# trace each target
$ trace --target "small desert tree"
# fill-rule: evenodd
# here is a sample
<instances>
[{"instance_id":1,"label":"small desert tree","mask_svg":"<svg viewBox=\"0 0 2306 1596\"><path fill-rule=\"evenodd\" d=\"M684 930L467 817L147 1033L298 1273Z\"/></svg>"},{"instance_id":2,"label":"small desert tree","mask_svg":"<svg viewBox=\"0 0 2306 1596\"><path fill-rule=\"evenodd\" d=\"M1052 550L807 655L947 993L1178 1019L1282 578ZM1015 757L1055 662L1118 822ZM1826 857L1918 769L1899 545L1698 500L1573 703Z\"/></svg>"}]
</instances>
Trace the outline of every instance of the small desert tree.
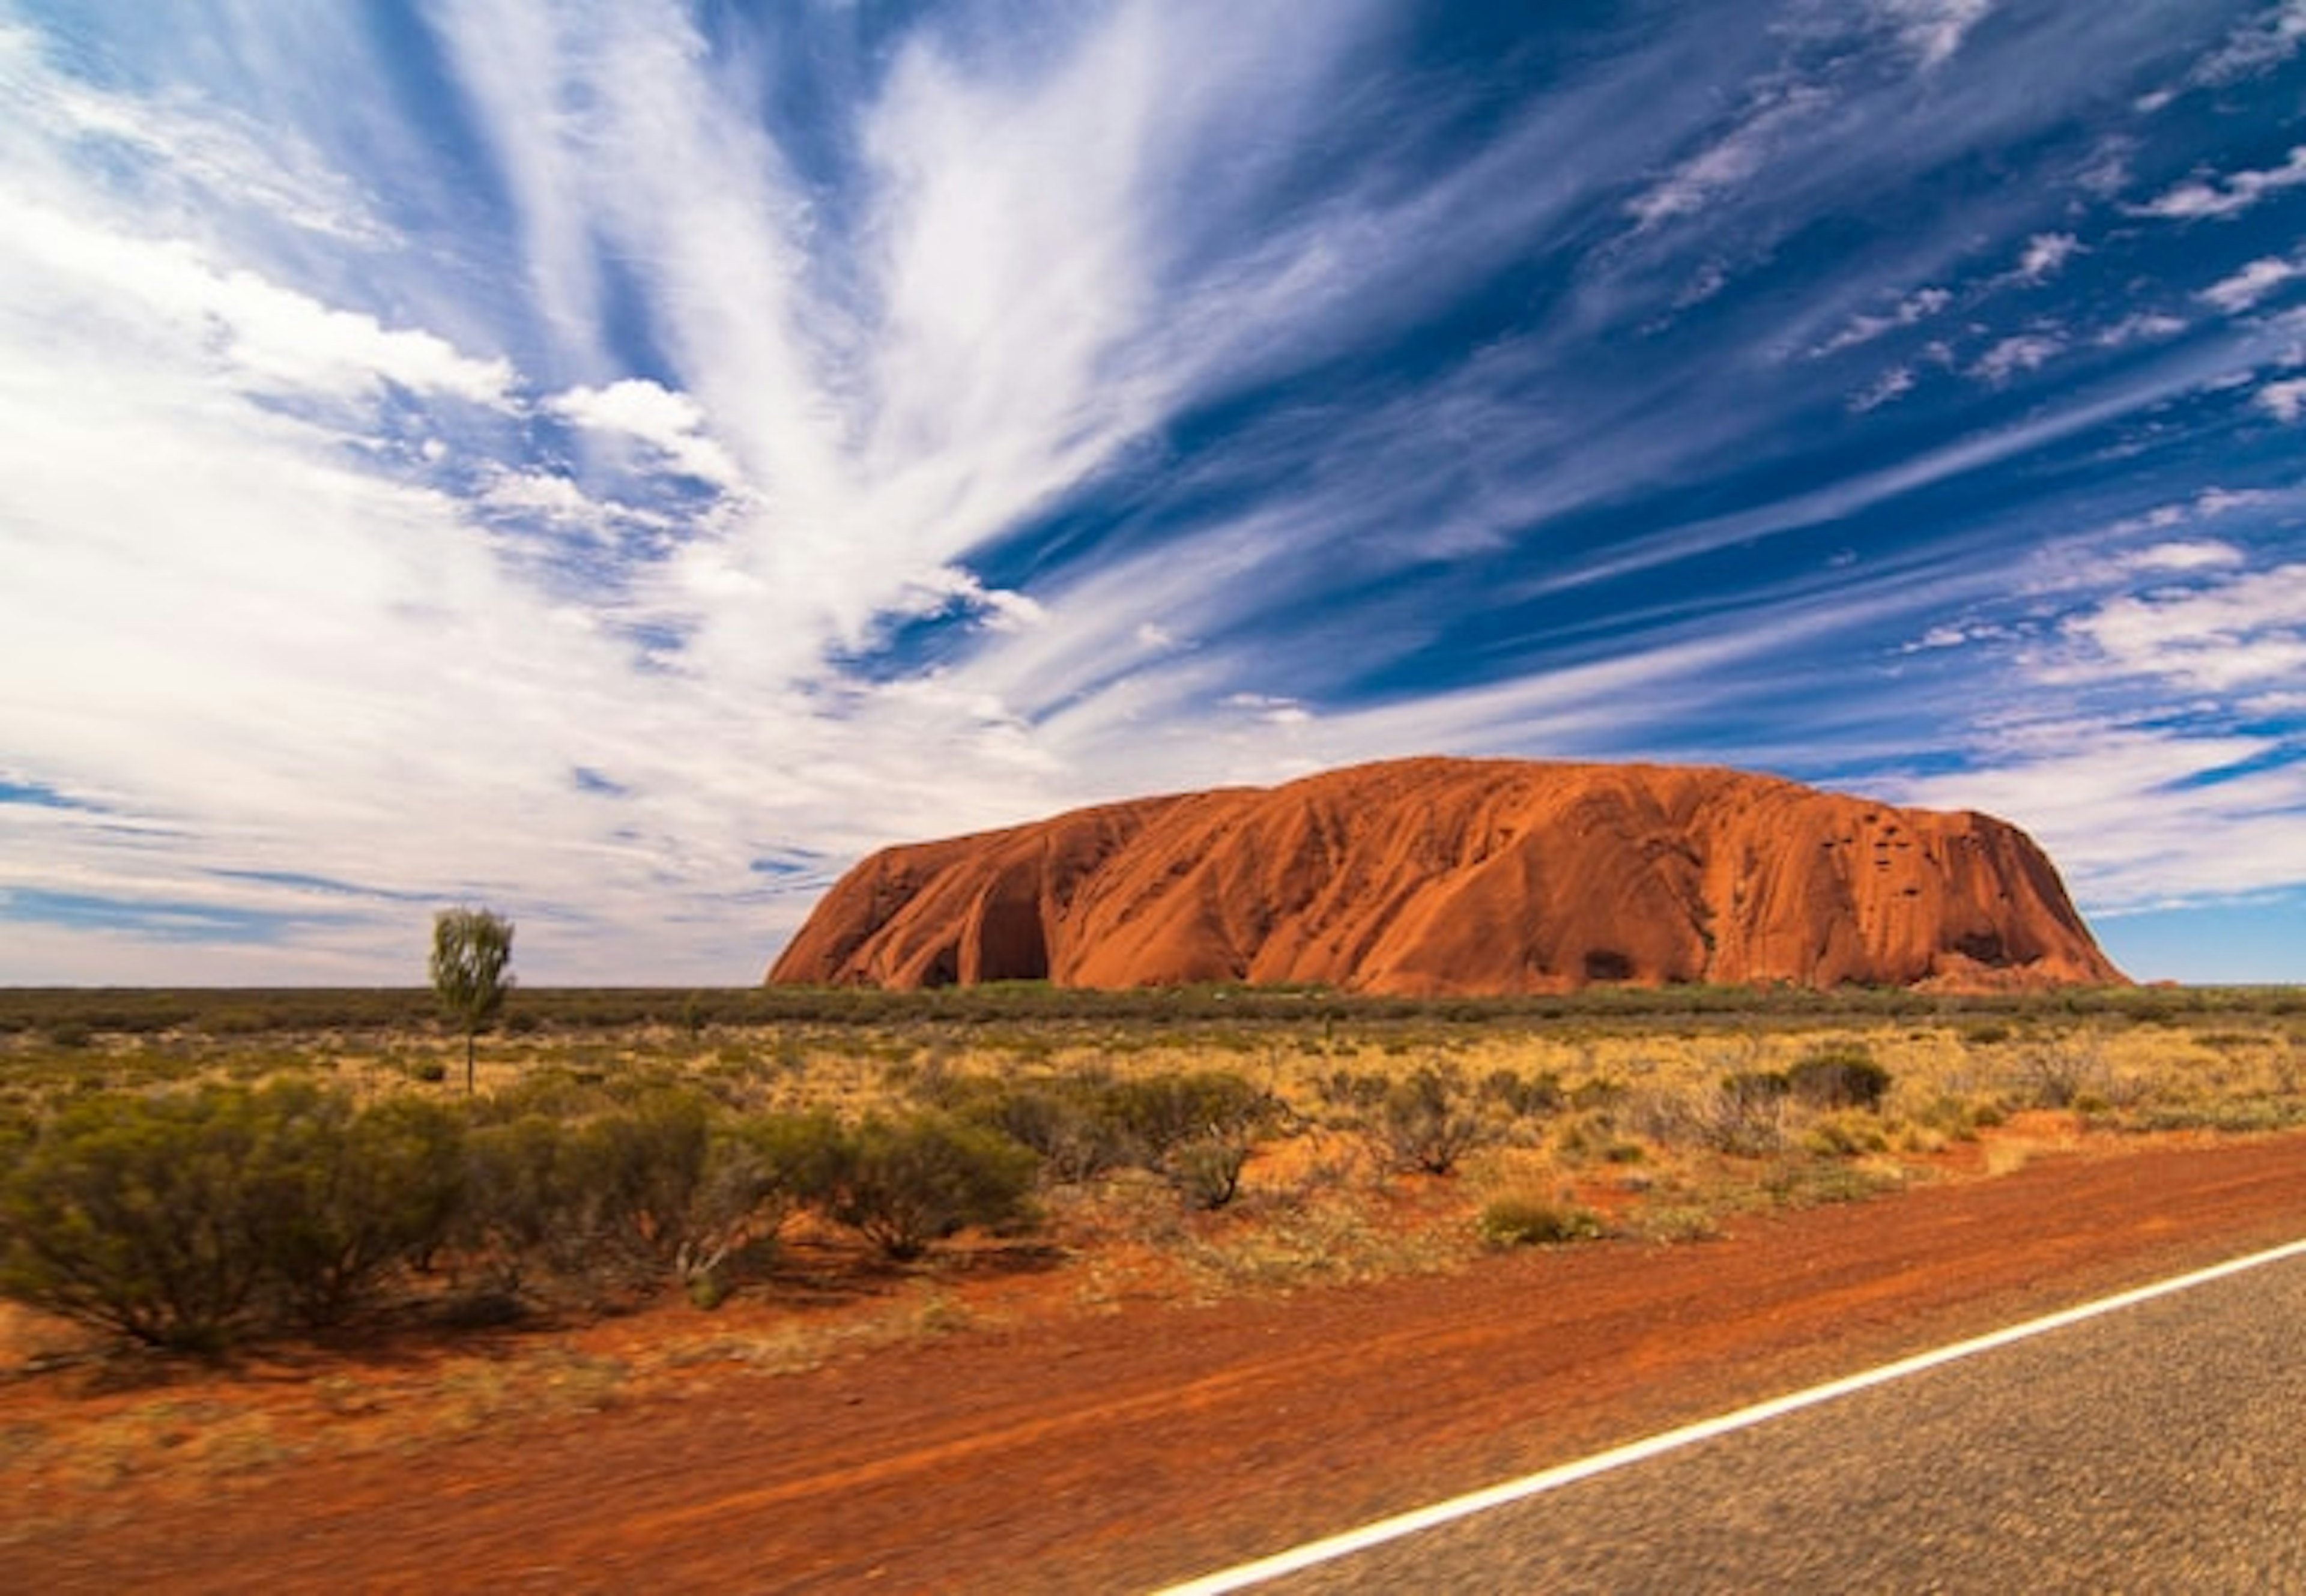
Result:
<instances>
[{"instance_id":1,"label":"small desert tree","mask_svg":"<svg viewBox=\"0 0 2306 1596\"><path fill-rule=\"evenodd\" d=\"M467 1092L473 1092L474 1041L478 1033L496 1017L514 980L508 971L515 928L510 921L484 909L457 908L436 914L430 967L431 983L443 1013L461 1028L467 1044Z\"/></svg>"}]
</instances>

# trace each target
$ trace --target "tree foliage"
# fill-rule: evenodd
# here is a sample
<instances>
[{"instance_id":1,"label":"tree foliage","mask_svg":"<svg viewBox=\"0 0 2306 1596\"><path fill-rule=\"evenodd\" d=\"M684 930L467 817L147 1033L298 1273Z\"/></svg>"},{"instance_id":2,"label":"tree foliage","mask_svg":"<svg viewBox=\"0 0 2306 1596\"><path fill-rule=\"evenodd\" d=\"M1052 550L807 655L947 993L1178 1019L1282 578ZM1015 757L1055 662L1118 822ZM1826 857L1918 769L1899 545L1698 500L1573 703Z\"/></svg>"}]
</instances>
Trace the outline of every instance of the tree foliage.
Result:
<instances>
[{"instance_id":1,"label":"tree foliage","mask_svg":"<svg viewBox=\"0 0 2306 1596\"><path fill-rule=\"evenodd\" d=\"M496 1017L515 981L509 972L514 931L513 922L485 909L459 908L441 911L435 916L430 968L431 981L441 1011L462 1030L467 1044L467 1092L473 1092L474 1039Z\"/></svg>"}]
</instances>

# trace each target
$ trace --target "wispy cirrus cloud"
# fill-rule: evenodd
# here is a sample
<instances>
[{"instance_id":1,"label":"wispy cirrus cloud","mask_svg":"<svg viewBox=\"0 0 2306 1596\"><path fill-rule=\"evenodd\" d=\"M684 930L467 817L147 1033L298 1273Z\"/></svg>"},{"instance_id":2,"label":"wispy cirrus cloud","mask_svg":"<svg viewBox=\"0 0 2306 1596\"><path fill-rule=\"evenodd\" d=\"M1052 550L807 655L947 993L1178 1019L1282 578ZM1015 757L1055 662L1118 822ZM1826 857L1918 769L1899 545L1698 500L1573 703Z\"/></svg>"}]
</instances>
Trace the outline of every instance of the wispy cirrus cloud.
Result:
<instances>
[{"instance_id":1,"label":"wispy cirrus cloud","mask_svg":"<svg viewBox=\"0 0 2306 1596\"><path fill-rule=\"evenodd\" d=\"M1852 412L1862 414L1893 402L1912 391L1916 384L1915 374L1909 366L1900 365L1891 368L1848 401Z\"/></svg>"},{"instance_id":2,"label":"wispy cirrus cloud","mask_svg":"<svg viewBox=\"0 0 2306 1596\"><path fill-rule=\"evenodd\" d=\"M1917 57L1924 71L1940 67L1956 55L1968 35L1994 11L1995 0L1876 0L1880 11Z\"/></svg>"},{"instance_id":3,"label":"wispy cirrus cloud","mask_svg":"<svg viewBox=\"0 0 2306 1596\"><path fill-rule=\"evenodd\" d=\"M2227 315L2239 315L2256 309L2264 300L2306 275L2306 267L2291 259L2262 256L2199 291L2199 296Z\"/></svg>"},{"instance_id":4,"label":"wispy cirrus cloud","mask_svg":"<svg viewBox=\"0 0 2306 1596\"><path fill-rule=\"evenodd\" d=\"M2295 878L2306 863L2306 841L2291 820L2306 797L2306 766L2263 763L2279 746L2263 737L2191 735L2148 726L2111 725L2097 718L2020 720L1986 731L1977 751L1986 769L1883 781L1883 797L1934 807L1974 807L1999 815L2025 815L2028 829L2052 851L2070 885L2103 916L2249 895Z\"/></svg>"},{"instance_id":5,"label":"wispy cirrus cloud","mask_svg":"<svg viewBox=\"0 0 2306 1596\"><path fill-rule=\"evenodd\" d=\"M2122 563L2129 569L2146 572L2194 572L2237 566L2245 562L2245 555L2233 544L2215 539L2197 539L2157 543L2123 558Z\"/></svg>"},{"instance_id":6,"label":"wispy cirrus cloud","mask_svg":"<svg viewBox=\"0 0 2306 1596\"><path fill-rule=\"evenodd\" d=\"M632 440L653 447L671 471L722 489L739 490L745 486L743 474L724 448L711 435L705 411L693 398L645 379L625 379L599 388L579 387L545 399L544 409L591 431Z\"/></svg>"},{"instance_id":7,"label":"wispy cirrus cloud","mask_svg":"<svg viewBox=\"0 0 2306 1596\"><path fill-rule=\"evenodd\" d=\"M1700 213L1718 196L1754 180L1779 149L1791 141L1797 130L1832 104L1832 96L1818 87L1796 83L1766 85L1738 121L1628 203L1627 209L1644 229Z\"/></svg>"},{"instance_id":8,"label":"wispy cirrus cloud","mask_svg":"<svg viewBox=\"0 0 2306 1596\"><path fill-rule=\"evenodd\" d=\"M1828 355L1873 342L1891 331L1915 326L1943 312L1953 300L1947 289L1926 286L1900 298L1895 306L1885 313L1858 315L1812 352L1818 355Z\"/></svg>"},{"instance_id":9,"label":"wispy cirrus cloud","mask_svg":"<svg viewBox=\"0 0 2306 1596\"><path fill-rule=\"evenodd\" d=\"M2084 247L2071 232L2038 233L2028 240L2018 264L2016 274L2020 280L2029 285L2040 285L2061 269Z\"/></svg>"},{"instance_id":10,"label":"wispy cirrus cloud","mask_svg":"<svg viewBox=\"0 0 2306 1596\"><path fill-rule=\"evenodd\" d=\"M332 166L323 153L293 131L215 106L199 92L179 90L147 96L105 88L53 69L40 35L19 22L0 21L0 123L16 130L0 136L18 180L44 168L48 183L64 182L57 166L69 159L74 171L99 171L116 202L195 232L224 223L218 211L256 213L301 232L364 248L389 247L403 241L360 185Z\"/></svg>"},{"instance_id":11,"label":"wispy cirrus cloud","mask_svg":"<svg viewBox=\"0 0 2306 1596\"><path fill-rule=\"evenodd\" d=\"M2216 47L2201 58L2189 77L2197 85L2223 86L2266 73L2287 62L2306 47L2306 0L2278 0L2234 27Z\"/></svg>"},{"instance_id":12,"label":"wispy cirrus cloud","mask_svg":"<svg viewBox=\"0 0 2306 1596\"><path fill-rule=\"evenodd\" d=\"M2174 147L2182 119L2138 116L2123 97L2274 34L2225 0L2186 17L1899 0L1850 8L1745 0L1622 24L1563 17L1413 27L1388 4L948 3L915 10L474 1L389 15L184 4L178 30L14 24L0 38L0 185L26 225L0 236L0 550L30 577L0 599L0 790L84 795L101 810L5 800L0 963L93 970L214 911L201 969L252 974L286 945L312 978L400 969L423 901L485 896L522 917L524 954L560 979L746 978L840 862L881 841L1012 821L1073 802L1422 749L1742 759L1850 781L1925 747L1980 779L2084 747L1977 744L1971 712L2003 691L2054 691L2125 734L2159 696L2278 697L2263 669L2209 681L2216 625L2268 661L2279 636L2232 633L2285 524L2268 502L2210 516L2197 493L2263 490L2294 401L2287 246L2259 233L2288 177ZM2013 593L2026 554L2162 506L2183 513L2104 539L2063 580ZM2235 226L2191 230L2181 261L2136 217L2194 182ZM2240 734L2195 715L2179 741Z\"/></svg>"},{"instance_id":13,"label":"wispy cirrus cloud","mask_svg":"<svg viewBox=\"0 0 2306 1596\"><path fill-rule=\"evenodd\" d=\"M2085 614L2068 619L2063 629L2071 653L2042 669L2043 680L2061 685L2115 676L2155 679L2178 690L2226 693L2242 687L2276 686L2306 673L2306 565L2286 565L2259 571L2233 572L2206 581L2111 598ZM2213 568L2225 571L2234 562L2219 559Z\"/></svg>"},{"instance_id":14,"label":"wispy cirrus cloud","mask_svg":"<svg viewBox=\"0 0 2306 1596\"><path fill-rule=\"evenodd\" d=\"M2296 422L2306 411L2306 378L2286 378L2266 383L2256 391L2256 401L2285 423Z\"/></svg>"},{"instance_id":15,"label":"wispy cirrus cloud","mask_svg":"<svg viewBox=\"0 0 2306 1596\"><path fill-rule=\"evenodd\" d=\"M2133 208L2137 214L2170 219L2232 218L2244 214L2271 195L2306 183L2306 146L2293 147L2282 166L2259 170L2240 170L2220 176L2191 180L2174 186L2148 202Z\"/></svg>"},{"instance_id":16,"label":"wispy cirrus cloud","mask_svg":"<svg viewBox=\"0 0 2306 1596\"><path fill-rule=\"evenodd\" d=\"M2095 341L2103 347L2115 348L2139 341L2172 337L2186 331L2189 325L2183 319L2163 312L2138 312L2130 313L2096 335Z\"/></svg>"},{"instance_id":17,"label":"wispy cirrus cloud","mask_svg":"<svg viewBox=\"0 0 2306 1596\"><path fill-rule=\"evenodd\" d=\"M1978 356L1969 369L1971 375L1987 383L2003 384L2020 373L2036 371L2061 354L2066 348L2066 340L2057 334L2038 332L2012 335L2000 339Z\"/></svg>"},{"instance_id":18,"label":"wispy cirrus cloud","mask_svg":"<svg viewBox=\"0 0 2306 1596\"><path fill-rule=\"evenodd\" d=\"M369 313L335 308L247 269L215 261L196 246L176 240L145 240L24 201L14 208L6 252L12 276L22 289L48 302L76 302L88 313L117 318L142 338L167 337L203 354L220 376L246 388L293 391L348 399L372 397L383 384L500 407L515 403L513 369L501 359L477 358L423 329L388 327Z\"/></svg>"}]
</instances>

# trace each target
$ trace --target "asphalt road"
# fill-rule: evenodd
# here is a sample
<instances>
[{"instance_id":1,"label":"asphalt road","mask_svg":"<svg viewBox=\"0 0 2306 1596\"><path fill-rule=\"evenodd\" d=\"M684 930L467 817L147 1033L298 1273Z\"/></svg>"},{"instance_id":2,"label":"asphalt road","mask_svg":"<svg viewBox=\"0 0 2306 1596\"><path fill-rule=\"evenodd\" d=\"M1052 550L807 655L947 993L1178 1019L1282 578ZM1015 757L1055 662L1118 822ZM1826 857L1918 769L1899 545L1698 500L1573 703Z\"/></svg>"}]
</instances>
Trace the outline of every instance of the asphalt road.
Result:
<instances>
[{"instance_id":1,"label":"asphalt road","mask_svg":"<svg viewBox=\"0 0 2306 1596\"><path fill-rule=\"evenodd\" d=\"M2292 1258L1867 1390L1259 1586L1275 1596L1338 1592L2306 1592L2306 1259Z\"/></svg>"}]
</instances>

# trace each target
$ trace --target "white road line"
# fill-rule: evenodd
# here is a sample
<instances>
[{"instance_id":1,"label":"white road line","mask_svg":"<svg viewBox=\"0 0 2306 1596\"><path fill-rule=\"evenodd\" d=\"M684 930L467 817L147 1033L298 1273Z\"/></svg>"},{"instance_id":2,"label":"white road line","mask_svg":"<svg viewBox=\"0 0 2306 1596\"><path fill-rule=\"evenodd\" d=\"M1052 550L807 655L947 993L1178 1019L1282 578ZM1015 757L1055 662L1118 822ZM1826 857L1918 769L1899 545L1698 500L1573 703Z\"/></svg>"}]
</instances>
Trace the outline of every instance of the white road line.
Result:
<instances>
[{"instance_id":1,"label":"white road line","mask_svg":"<svg viewBox=\"0 0 2306 1596\"><path fill-rule=\"evenodd\" d=\"M1156 1596L1211 1596L1238 1591L1702 1442L1952 1362L2264 1266L2306 1254L2306 1238L2278 1247L2118 1293L1639 1440L1605 1452L1404 1514L1166 1588Z\"/></svg>"}]
</instances>

